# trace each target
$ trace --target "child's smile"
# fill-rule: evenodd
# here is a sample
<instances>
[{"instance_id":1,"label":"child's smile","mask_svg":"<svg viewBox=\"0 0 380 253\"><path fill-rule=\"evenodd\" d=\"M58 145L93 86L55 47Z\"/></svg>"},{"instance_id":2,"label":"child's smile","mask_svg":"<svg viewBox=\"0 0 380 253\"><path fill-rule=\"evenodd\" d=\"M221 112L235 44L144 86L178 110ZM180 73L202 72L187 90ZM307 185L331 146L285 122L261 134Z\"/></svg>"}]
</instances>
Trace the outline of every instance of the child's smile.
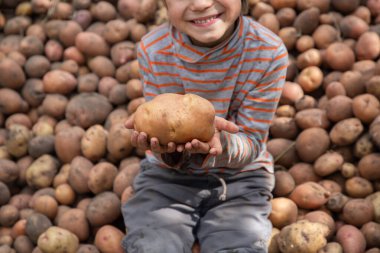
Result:
<instances>
[{"instance_id":1,"label":"child's smile","mask_svg":"<svg viewBox=\"0 0 380 253\"><path fill-rule=\"evenodd\" d=\"M208 47L212 47L218 45L230 36L234 30L234 25L241 13L241 2L234 0L166 0L168 12L168 17L172 25L182 32L188 35L191 39L194 45Z\"/></svg>"}]
</instances>

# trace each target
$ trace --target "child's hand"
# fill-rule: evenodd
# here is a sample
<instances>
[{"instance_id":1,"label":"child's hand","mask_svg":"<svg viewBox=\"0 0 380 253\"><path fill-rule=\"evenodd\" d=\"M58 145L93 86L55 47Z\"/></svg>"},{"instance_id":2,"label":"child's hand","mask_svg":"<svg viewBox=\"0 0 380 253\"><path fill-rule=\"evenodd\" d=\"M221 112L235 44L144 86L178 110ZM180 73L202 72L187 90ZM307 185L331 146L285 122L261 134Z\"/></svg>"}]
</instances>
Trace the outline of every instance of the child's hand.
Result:
<instances>
[{"instance_id":1,"label":"child's hand","mask_svg":"<svg viewBox=\"0 0 380 253\"><path fill-rule=\"evenodd\" d=\"M135 147L144 151L147 150L152 150L153 152L160 153L172 153L176 150L176 146L174 142L167 143L169 144L167 145L160 145L159 140L155 137L154 137L149 140L147 134L144 132L140 132L133 130L131 138L131 144ZM134 129L134 114L132 114L125 123L126 128L130 129Z\"/></svg>"},{"instance_id":2,"label":"child's hand","mask_svg":"<svg viewBox=\"0 0 380 253\"><path fill-rule=\"evenodd\" d=\"M220 155L222 152L222 145L220 139L220 131L225 131L231 133L236 133L239 131L239 127L235 124L223 118L216 116L214 121L215 129L215 133L211 140L207 142L202 142L196 139L189 142L184 145L177 145L177 151L180 152L186 150L191 153L196 153L216 155Z\"/></svg>"}]
</instances>

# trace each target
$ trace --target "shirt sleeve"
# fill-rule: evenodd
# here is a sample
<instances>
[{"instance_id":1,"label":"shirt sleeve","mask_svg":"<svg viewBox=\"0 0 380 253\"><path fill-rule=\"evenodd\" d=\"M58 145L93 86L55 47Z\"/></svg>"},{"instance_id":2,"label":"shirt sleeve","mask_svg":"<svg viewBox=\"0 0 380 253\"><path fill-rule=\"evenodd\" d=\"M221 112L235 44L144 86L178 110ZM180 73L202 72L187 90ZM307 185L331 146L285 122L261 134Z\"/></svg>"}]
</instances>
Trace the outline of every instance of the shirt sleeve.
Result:
<instances>
[{"instance_id":1,"label":"shirt sleeve","mask_svg":"<svg viewBox=\"0 0 380 253\"><path fill-rule=\"evenodd\" d=\"M139 65L140 72L142 84L143 84L143 92L145 100L148 101L160 93L159 88L156 84L154 75L153 74L153 70L150 62L151 62L146 51L145 45L144 45L143 41L141 41L138 46L137 51L137 57Z\"/></svg>"},{"instance_id":2,"label":"shirt sleeve","mask_svg":"<svg viewBox=\"0 0 380 253\"><path fill-rule=\"evenodd\" d=\"M282 42L277 48L274 54L271 62L259 82L246 89L247 94L242 102L237 114L235 123L239 126L240 130L236 135L221 131L221 139L223 150L222 154L218 156L207 155L202 164L202 168L222 167L231 168L241 168L253 162L265 148L270 125L279 102L286 77L286 72L288 64L288 54L285 46Z\"/></svg>"}]
</instances>

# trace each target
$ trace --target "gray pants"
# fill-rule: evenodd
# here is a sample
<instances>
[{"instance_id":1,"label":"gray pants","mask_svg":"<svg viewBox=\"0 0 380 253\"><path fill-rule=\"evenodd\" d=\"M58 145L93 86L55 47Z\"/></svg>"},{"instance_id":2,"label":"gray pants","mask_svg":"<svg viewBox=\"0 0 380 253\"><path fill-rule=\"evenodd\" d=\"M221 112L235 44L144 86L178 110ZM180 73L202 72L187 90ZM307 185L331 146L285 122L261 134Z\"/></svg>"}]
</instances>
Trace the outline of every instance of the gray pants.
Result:
<instances>
[{"instance_id":1,"label":"gray pants","mask_svg":"<svg viewBox=\"0 0 380 253\"><path fill-rule=\"evenodd\" d=\"M201 253L250 253L267 252L267 241L270 237L272 226L268 219L271 209L270 199L272 198L271 192L274 185L274 176L263 169L224 177L227 187L227 198L224 202L218 199L223 190L221 182L213 176L194 176L181 174L175 171L153 167L143 159L141 166L141 172L136 178L134 183L135 195L122 208L122 212L127 231L127 235L123 238L122 245L126 253L190 253L196 237L201 245Z\"/></svg>"}]
</instances>

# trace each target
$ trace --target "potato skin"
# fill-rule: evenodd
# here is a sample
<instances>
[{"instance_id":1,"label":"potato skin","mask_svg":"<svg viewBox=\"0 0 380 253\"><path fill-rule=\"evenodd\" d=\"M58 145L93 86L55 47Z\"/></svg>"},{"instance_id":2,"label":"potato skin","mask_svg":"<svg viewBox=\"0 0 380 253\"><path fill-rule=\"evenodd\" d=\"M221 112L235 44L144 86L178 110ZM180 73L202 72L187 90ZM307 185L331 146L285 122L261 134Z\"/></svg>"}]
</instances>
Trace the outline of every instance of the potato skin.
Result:
<instances>
[{"instance_id":1,"label":"potato skin","mask_svg":"<svg viewBox=\"0 0 380 253\"><path fill-rule=\"evenodd\" d=\"M214 125L215 111L211 103L197 95L191 94L180 95L176 94L168 93L159 95L152 100L143 104L137 108L135 116L135 129L140 132L144 132L148 134L148 138L157 137L160 143L165 145L170 142L179 143L185 143L195 139L202 141L209 141L214 134Z\"/></svg>"}]
</instances>

